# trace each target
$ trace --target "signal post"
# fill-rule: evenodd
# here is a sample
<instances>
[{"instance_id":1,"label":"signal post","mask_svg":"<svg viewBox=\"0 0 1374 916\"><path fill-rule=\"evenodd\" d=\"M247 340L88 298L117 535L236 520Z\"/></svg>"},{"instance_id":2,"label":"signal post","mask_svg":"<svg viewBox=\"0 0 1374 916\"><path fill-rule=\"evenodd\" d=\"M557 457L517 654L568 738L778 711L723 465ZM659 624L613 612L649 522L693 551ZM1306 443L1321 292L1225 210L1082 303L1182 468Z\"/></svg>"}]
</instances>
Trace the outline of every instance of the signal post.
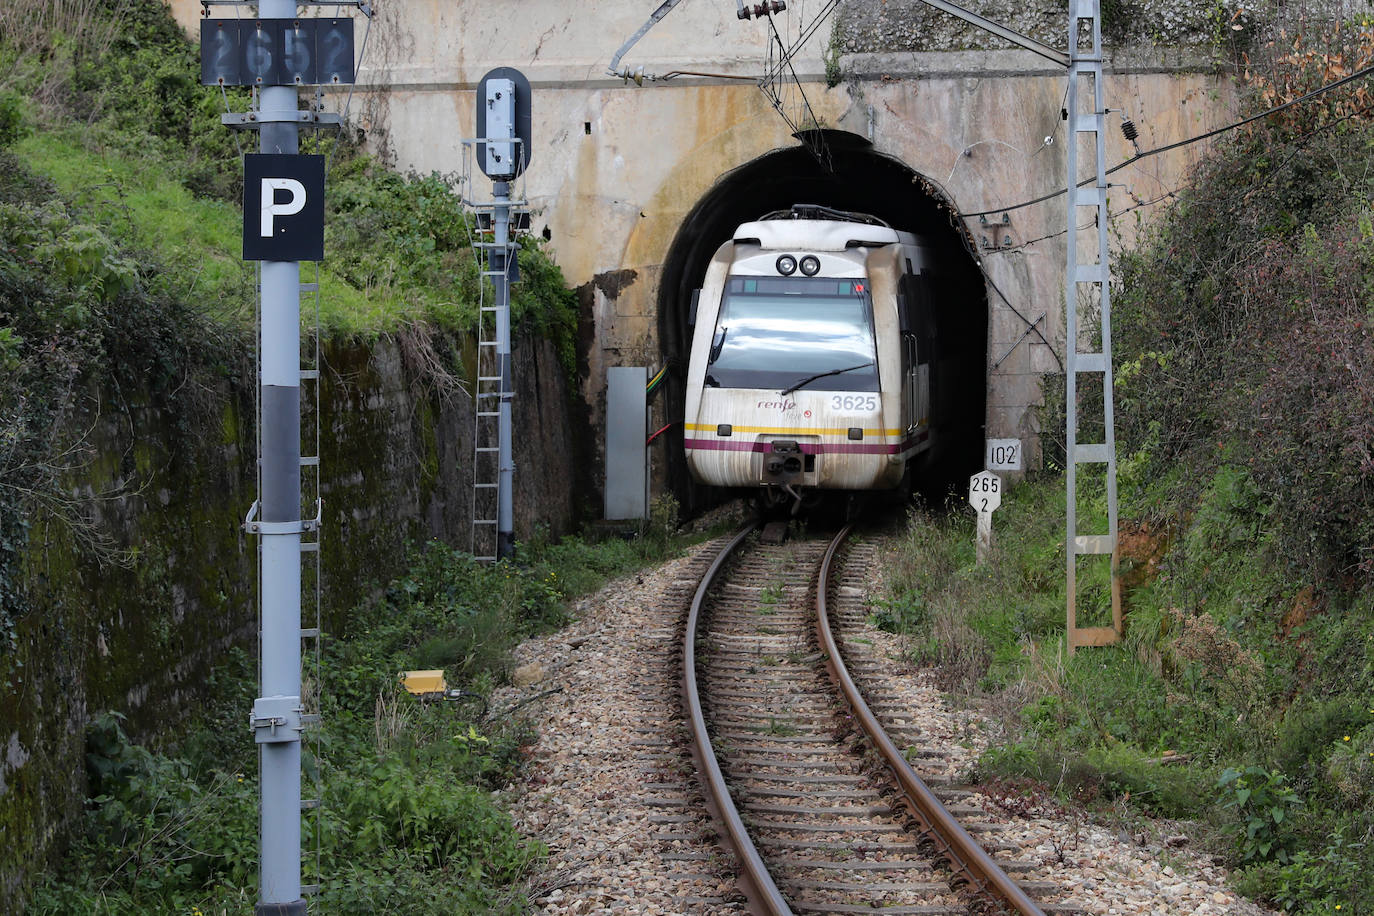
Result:
<instances>
[{"instance_id":1,"label":"signal post","mask_svg":"<svg viewBox=\"0 0 1374 916\"><path fill-rule=\"evenodd\" d=\"M260 878L257 916L305 916L307 909L301 880L301 741L306 722L301 698L301 551L303 533L318 531L320 518L302 519L300 388L300 261L323 258L324 156L299 156L300 126L338 126L339 116L299 110L298 86L353 82L353 19L296 19L296 0L258 0L258 19L218 18L207 16L201 27L202 82L207 85L255 87L258 101L257 109L223 116L226 126L259 132L260 154L245 156L243 258L260 262L259 385L259 496L244 522L247 532L261 536L259 555L260 631L260 691L248 719L260 756Z\"/></svg>"}]
</instances>

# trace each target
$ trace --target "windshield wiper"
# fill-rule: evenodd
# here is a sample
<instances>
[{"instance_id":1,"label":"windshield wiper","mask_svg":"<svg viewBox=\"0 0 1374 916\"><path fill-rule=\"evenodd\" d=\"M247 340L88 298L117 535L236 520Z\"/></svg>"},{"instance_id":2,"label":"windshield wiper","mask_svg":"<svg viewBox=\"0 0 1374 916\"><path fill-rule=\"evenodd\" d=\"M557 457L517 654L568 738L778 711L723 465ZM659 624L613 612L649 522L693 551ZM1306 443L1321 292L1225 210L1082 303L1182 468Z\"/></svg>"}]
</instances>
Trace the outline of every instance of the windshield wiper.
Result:
<instances>
[{"instance_id":1,"label":"windshield wiper","mask_svg":"<svg viewBox=\"0 0 1374 916\"><path fill-rule=\"evenodd\" d=\"M707 387L720 387L720 383L714 376L709 373L707 373L704 378L704 385Z\"/></svg>"},{"instance_id":2,"label":"windshield wiper","mask_svg":"<svg viewBox=\"0 0 1374 916\"><path fill-rule=\"evenodd\" d=\"M721 327L713 341L708 354L708 366L712 364L719 358L729 327L725 326Z\"/></svg>"},{"instance_id":3,"label":"windshield wiper","mask_svg":"<svg viewBox=\"0 0 1374 916\"><path fill-rule=\"evenodd\" d=\"M780 391L780 395L787 395L812 382L825 377L832 376L873 366L873 360L865 363L849 367L831 370L815 374L804 378L784 390Z\"/></svg>"}]
</instances>

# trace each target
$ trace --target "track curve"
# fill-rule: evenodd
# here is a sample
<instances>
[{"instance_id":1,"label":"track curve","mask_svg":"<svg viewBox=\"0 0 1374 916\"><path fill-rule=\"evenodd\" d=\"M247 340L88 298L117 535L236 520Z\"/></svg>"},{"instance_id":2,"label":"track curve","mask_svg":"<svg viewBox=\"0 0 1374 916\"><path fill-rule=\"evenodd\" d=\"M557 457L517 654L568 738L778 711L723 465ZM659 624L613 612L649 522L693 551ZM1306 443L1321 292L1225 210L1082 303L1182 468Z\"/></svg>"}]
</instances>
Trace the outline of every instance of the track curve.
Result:
<instances>
[{"instance_id":1,"label":"track curve","mask_svg":"<svg viewBox=\"0 0 1374 916\"><path fill-rule=\"evenodd\" d=\"M739 885L753 913L769 916L811 913L963 914L978 906L1037 916L1043 912L987 855L916 775L868 707L847 671L828 618L827 595L840 546L852 531L848 526L826 544L816 539L784 545L750 543L754 524L740 530L716 557L698 587L689 611L683 653L683 688L698 773L718 831L736 857ZM867 747L878 749L892 776L880 775L864 759Z\"/></svg>"},{"instance_id":2,"label":"track curve","mask_svg":"<svg viewBox=\"0 0 1374 916\"><path fill-rule=\"evenodd\" d=\"M1043 911L1001 868L951 814L910 765L871 710L848 671L843 655L836 643L830 621L828 598L833 561L840 546L852 531L852 526L845 526L831 543L822 562L816 604L817 636L832 678L867 739L876 750L900 787L906 803L941 856L969 886L979 893L994 895L1021 916L1044 916Z\"/></svg>"}]
</instances>

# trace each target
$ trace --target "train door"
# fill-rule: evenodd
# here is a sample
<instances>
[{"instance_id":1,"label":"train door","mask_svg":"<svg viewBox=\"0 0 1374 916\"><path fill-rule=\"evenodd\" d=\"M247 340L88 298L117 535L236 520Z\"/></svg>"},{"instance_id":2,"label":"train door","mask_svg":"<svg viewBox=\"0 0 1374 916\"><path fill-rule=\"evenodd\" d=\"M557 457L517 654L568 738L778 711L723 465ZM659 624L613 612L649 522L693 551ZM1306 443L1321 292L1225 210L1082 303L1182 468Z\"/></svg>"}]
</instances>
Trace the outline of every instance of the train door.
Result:
<instances>
[{"instance_id":1,"label":"train door","mask_svg":"<svg viewBox=\"0 0 1374 916\"><path fill-rule=\"evenodd\" d=\"M931 297L928 278L910 272L912 263L907 259L908 272L902 278L900 291L903 304L901 320L902 334L905 424L908 430L930 423L931 379L931 361L934 349Z\"/></svg>"}]
</instances>

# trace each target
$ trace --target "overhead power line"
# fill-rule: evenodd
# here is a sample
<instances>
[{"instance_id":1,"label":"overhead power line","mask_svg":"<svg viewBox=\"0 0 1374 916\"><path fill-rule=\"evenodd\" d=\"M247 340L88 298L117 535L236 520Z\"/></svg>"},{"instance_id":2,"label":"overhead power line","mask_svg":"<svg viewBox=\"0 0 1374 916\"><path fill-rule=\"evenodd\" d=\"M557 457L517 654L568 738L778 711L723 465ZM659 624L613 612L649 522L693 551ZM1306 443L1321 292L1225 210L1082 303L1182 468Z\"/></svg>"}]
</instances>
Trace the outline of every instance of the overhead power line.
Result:
<instances>
[{"instance_id":1,"label":"overhead power line","mask_svg":"<svg viewBox=\"0 0 1374 916\"><path fill-rule=\"evenodd\" d=\"M1374 64L1324 86L1259 113L1193 137L1142 152L1106 170L1105 174L1110 175L1143 159L1204 140L1249 124L1326 93L1356 80L1374 73ZM1052 200L1067 193L1067 188L1061 188L1036 198L1011 205L976 212L962 213L963 218L1000 214ZM1090 178L1078 183L1075 187L1085 187L1095 179Z\"/></svg>"}]
</instances>

